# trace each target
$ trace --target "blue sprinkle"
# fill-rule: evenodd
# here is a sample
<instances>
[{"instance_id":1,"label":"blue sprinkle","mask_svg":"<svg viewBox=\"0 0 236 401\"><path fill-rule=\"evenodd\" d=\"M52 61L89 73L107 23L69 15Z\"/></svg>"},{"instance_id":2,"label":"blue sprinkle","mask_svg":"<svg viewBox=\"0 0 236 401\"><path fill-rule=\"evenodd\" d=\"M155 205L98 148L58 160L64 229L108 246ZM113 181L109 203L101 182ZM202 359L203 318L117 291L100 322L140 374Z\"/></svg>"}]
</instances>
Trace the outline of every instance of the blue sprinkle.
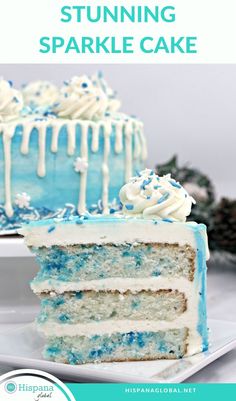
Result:
<instances>
[{"instance_id":1,"label":"blue sprinkle","mask_svg":"<svg viewBox=\"0 0 236 401\"><path fill-rule=\"evenodd\" d=\"M62 297L58 298L54 301L54 305L55 307L56 308L64 304L65 302L64 298Z\"/></svg>"},{"instance_id":2,"label":"blue sprinkle","mask_svg":"<svg viewBox=\"0 0 236 401\"><path fill-rule=\"evenodd\" d=\"M131 305L132 307L132 309L138 309L140 306L140 301L139 300L137 301L133 300Z\"/></svg>"},{"instance_id":3,"label":"blue sprinkle","mask_svg":"<svg viewBox=\"0 0 236 401\"><path fill-rule=\"evenodd\" d=\"M147 199L150 200L151 198L151 196L147 196Z\"/></svg>"},{"instance_id":4,"label":"blue sprinkle","mask_svg":"<svg viewBox=\"0 0 236 401\"><path fill-rule=\"evenodd\" d=\"M136 176L141 177L141 176L140 172L136 170Z\"/></svg>"},{"instance_id":5,"label":"blue sprinkle","mask_svg":"<svg viewBox=\"0 0 236 401\"><path fill-rule=\"evenodd\" d=\"M87 88L88 86L89 85L85 82L84 82L81 84L82 88Z\"/></svg>"},{"instance_id":6,"label":"blue sprinkle","mask_svg":"<svg viewBox=\"0 0 236 401\"><path fill-rule=\"evenodd\" d=\"M80 354L73 352L69 352L68 356L68 360L69 364L74 365L78 364L82 359Z\"/></svg>"},{"instance_id":7,"label":"blue sprinkle","mask_svg":"<svg viewBox=\"0 0 236 401\"><path fill-rule=\"evenodd\" d=\"M48 229L48 233L54 232L53 231L57 228L55 226L50 226Z\"/></svg>"},{"instance_id":8,"label":"blue sprinkle","mask_svg":"<svg viewBox=\"0 0 236 401\"><path fill-rule=\"evenodd\" d=\"M16 97L14 97L13 100L15 103L19 103L19 99Z\"/></svg>"},{"instance_id":9,"label":"blue sprinkle","mask_svg":"<svg viewBox=\"0 0 236 401\"><path fill-rule=\"evenodd\" d=\"M64 81L64 85L67 86L69 85L69 81Z\"/></svg>"},{"instance_id":10,"label":"blue sprinkle","mask_svg":"<svg viewBox=\"0 0 236 401\"><path fill-rule=\"evenodd\" d=\"M151 169L150 175L154 175L154 171L152 170Z\"/></svg>"},{"instance_id":11,"label":"blue sprinkle","mask_svg":"<svg viewBox=\"0 0 236 401\"><path fill-rule=\"evenodd\" d=\"M144 180L143 183L142 183L140 188L144 190L146 189L144 188L152 182L152 180L150 177L148 180Z\"/></svg>"},{"instance_id":12,"label":"blue sprinkle","mask_svg":"<svg viewBox=\"0 0 236 401\"><path fill-rule=\"evenodd\" d=\"M13 81L9 80L8 81L9 84L12 88L13 86Z\"/></svg>"},{"instance_id":13,"label":"blue sprinkle","mask_svg":"<svg viewBox=\"0 0 236 401\"><path fill-rule=\"evenodd\" d=\"M76 299L80 300L81 298L82 300L83 295L82 291L78 291L75 293Z\"/></svg>"},{"instance_id":14,"label":"blue sprinkle","mask_svg":"<svg viewBox=\"0 0 236 401\"><path fill-rule=\"evenodd\" d=\"M159 188L161 188L161 185L155 185L154 188L156 190Z\"/></svg>"},{"instance_id":15,"label":"blue sprinkle","mask_svg":"<svg viewBox=\"0 0 236 401\"><path fill-rule=\"evenodd\" d=\"M143 334L142 333L138 333L137 335L137 339L139 347L141 348L145 346L145 343L143 339Z\"/></svg>"},{"instance_id":16,"label":"blue sprinkle","mask_svg":"<svg viewBox=\"0 0 236 401\"><path fill-rule=\"evenodd\" d=\"M69 316L65 314L61 314L58 318L62 323L63 321L63 323L68 321L69 320L70 320Z\"/></svg>"},{"instance_id":17,"label":"blue sprinkle","mask_svg":"<svg viewBox=\"0 0 236 401\"><path fill-rule=\"evenodd\" d=\"M153 277L157 277L160 276L160 272L158 271L153 271L152 275Z\"/></svg>"},{"instance_id":18,"label":"blue sprinkle","mask_svg":"<svg viewBox=\"0 0 236 401\"><path fill-rule=\"evenodd\" d=\"M51 356L55 356L59 354L60 353L60 349L57 347L53 346L48 348L47 349L47 353Z\"/></svg>"},{"instance_id":19,"label":"blue sprinkle","mask_svg":"<svg viewBox=\"0 0 236 401\"><path fill-rule=\"evenodd\" d=\"M110 210L110 214L113 214L117 211L115 209L111 208Z\"/></svg>"},{"instance_id":20,"label":"blue sprinkle","mask_svg":"<svg viewBox=\"0 0 236 401\"><path fill-rule=\"evenodd\" d=\"M169 194L167 191L157 202L157 204L160 204L167 200L169 198Z\"/></svg>"},{"instance_id":21,"label":"blue sprinkle","mask_svg":"<svg viewBox=\"0 0 236 401\"><path fill-rule=\"evenodd\" d=\"M68 98L68 94L66 92L64 95L65 98Z\"/></svg>"},{"instance_id":22,"label":"blue sprinkle","mask_svg":"<svg viewBox=\"0 0 236 401\"><path fill-rule=\"evenodd\" d=\"M80 225L83 224L83 220L79 218L76 220L76 224Z\"/></svg>"},{"instance_id":23,"label":"blue sprinkle","mask_svg":"<svg viewBox=\"0 0 236 401\"><path fill-rule=\"evenodd\" d=\"M173 220L169 218L165 218L161 220L165 222L173 223Z\"/></svg>"},{"instance_id":24,"label":"blue sprinkle","mask_svg":"<svg viewBox=\"0 0 236 401\"><path fill-rule=\"evenodd\" d=\"M102 356L102 350L100 349L96 349L98 350L92 350L89 354L89 358L98 358Z\"/></svg>"},{"instance_id":25,"label":"blue sprinkle","mask_svg":"<svg viewBox=\"0 0 236 401\"><path fill-rule=\"evenodd\" d=\"M129 345L130 345L135 342L135 334L134 332L130 332L128 333L123 336L127 337L127 341Z\"/></svg>"},{"instance_id":26,"label":"blue sprinkle","mask_svg":"<svg viewBox=\"0 0 236 401\"><path fill-rule=\"evenodd\" d=\"M181 189L182 188L180 184L173 180L171 180L169 181L172 186L176 188Z\"/></svg>"},{"instance_id":27,"label":"blue sprinkle","mask_svg":"<svg viewBox=\"0 0 236 401\"><path fill-rule=\"evenodd\" d=\"M126 206L125 204L125 208L128 210L133 210L134 209L134 205L130 204L127 204Z\"/></svg>"},{"instance_id":28,"label":"blue sprinkle","mask_svg":"<svg viewBox=\"0 0 236 401\"><path fill-rule=\"evenodd\" d=\"M155 220L154 223L156 226L158 223L158 221Z\"/></svg>"}]
</instances>

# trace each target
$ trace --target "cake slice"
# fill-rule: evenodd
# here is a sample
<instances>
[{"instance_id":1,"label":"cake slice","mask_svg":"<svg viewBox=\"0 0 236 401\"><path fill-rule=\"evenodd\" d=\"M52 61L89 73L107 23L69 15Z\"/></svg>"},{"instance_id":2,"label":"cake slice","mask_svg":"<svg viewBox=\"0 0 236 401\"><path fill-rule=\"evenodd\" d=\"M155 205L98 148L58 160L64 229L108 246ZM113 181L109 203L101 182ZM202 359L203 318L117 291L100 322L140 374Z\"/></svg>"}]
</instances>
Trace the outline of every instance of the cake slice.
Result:
<instances>
[{"instance_id":1,"label":"cake slice","mask_svg":"<svg viewBox=\"0 0 236 401\"><path fill-rule=\"evenodd\" d=\"M41 298L41 310L38 319L38 328L46 337L44 356L53 361L75 364L108 361L148 360L163 358L169 359L180 358L206 350L208 346L206 311L206 261L208 254L206 227L201 224L185 222L193 201L182 187L169 176L158 177L150 170L145 170L123 187L120 193L124 213L105 216L95 216L87 215L64 220L57 219L31 223L21 230L27 244L36 255L41 269L31 284L33 291Z\"/></svg>"}]
</instances>

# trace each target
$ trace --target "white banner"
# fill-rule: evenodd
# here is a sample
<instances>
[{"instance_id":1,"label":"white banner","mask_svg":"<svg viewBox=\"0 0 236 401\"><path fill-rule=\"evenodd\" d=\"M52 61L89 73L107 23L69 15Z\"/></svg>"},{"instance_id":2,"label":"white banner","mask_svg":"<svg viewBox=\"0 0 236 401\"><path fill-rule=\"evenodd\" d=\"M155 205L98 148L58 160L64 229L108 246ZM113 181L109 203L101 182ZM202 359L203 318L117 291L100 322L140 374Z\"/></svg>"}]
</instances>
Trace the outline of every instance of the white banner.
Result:
<instances>
[{"instance_id":1,"label":"white banner","mask_svg":"<svg viewBox=\"0 0 236 401\"><path fill-rule=\"evenodd\" d=\"M140 0L92 0L1 0L0 11L0 63L236 63L236 25L235 21L236 9L236 0Z\"/></svg>"}]
</instances>

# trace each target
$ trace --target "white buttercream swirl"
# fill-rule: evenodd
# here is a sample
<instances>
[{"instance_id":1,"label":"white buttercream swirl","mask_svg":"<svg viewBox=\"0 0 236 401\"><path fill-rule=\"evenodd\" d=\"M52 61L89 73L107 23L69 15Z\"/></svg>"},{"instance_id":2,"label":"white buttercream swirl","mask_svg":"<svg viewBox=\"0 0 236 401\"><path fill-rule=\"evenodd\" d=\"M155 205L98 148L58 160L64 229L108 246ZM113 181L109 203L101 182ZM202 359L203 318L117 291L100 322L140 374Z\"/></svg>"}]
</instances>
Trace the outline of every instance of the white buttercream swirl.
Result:
<instances>
[{"instance_id":1,"label":"white buttercream swirl","mask_svg":"<svg viewBox=\"0 0 236 401\"><path fill-rule=\"evenodd\" d=\"M187 217L191 212L192 205L195 201L180 184L173 179L170 174L160 177L152 170L147 169L140 172L137 177L132 177L129 182L120 189L120 199L123 205L123 213L127 215L136 215L153 218L164 219L169 219L172 221L185 222Z\"/></svg>"},{"instance_id":2,"label":"white buttercream swirl","mask_svg":"<svg viewBox=\"0 0 236 401\"><path fill-rule=\"evenodd\" d=\"M74 119L95 120L100 119L104 115L107 110L108 104L108 99L105 93L98 87L94 86L91 80L86 76L82 76L80 77L73 77L70 81L66 82L61 91L58 103L55 108L55 111L59 117Z\"/></svg>"},{"instance_id":3,"label":"white buttercream swirl","mask_svg":"<svg viewBox=\"0 0 236 401\"><path fill-rule=\"evenodd\" d=\"M12 83L9 81L4 80L0 78L0 122L7 122L15 119L18 118L23 107L23 98L21 93L17 90L12 87Z\"/></svg>"},{"instance_id":4,"label":"white buttercream swirl","mask_svg":"<svg viewBox=\"0 0 236 401\"><path fill-rule=\"evenodd\" d=\"M22 92L24 100L25 105L30 107L34 109L34 108L43 107L48 107L53 106L54 103L58 100L59 94L59 89L53 84L47 81L35 81L30 83L23 87Z\"/></svg>"},{"instance_id":5,"label":"white buttercream swirl","mask_svg":"<svg viewBox=\"0 0 236 401\"><path fill-rule=\"evenodd\" d=\"M107 111L111 112L115 112L119 110L121 106L121 101L116 97L117 95L115 91L111 88L103 77L102 73L100 72L99 72L91 76L91 80L94 86L98 87L99 88L104 92L108 99L108 104Z\"/></svg>"}]
</instances>

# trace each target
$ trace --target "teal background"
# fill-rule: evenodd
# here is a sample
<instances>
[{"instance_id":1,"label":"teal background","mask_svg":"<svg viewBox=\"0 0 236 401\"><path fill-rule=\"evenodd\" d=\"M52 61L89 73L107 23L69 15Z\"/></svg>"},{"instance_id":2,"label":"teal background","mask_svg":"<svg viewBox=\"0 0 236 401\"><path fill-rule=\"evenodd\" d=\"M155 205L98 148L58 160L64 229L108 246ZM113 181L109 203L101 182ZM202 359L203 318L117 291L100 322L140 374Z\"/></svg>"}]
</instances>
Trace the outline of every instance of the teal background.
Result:
<instances>
[{"instance_id":1,"label":"teal background","mask_svg":"<svg viewBox=\"0 0 236 401\"><path fill-rule=\"evenodd\" d=\"M150 401L154 400L163 401L212 401L210 400L219 401L225 400L230 401L236 397L236 384L76 384L68 383L67 386L71 391L77 401L91 401L96 399L106 401L125 401L146 400ZM126 392L129 390L135 389L137 392Z\"/></svg>"}]
</instances>

